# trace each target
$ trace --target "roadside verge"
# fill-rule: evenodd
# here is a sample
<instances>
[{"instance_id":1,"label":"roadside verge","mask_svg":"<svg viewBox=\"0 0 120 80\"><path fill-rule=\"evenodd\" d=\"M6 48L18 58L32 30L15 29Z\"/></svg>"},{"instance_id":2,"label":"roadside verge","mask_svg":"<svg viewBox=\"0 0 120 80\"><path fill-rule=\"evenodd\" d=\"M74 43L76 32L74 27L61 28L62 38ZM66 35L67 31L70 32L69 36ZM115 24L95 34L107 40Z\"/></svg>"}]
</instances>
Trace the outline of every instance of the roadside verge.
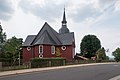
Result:
<instances>
[{"instance_id":1,"label":"roadside verge","mask_svg":"<svg viewBox=\"0 0 120 80\"><path fill-rule=\"evenodd\" d=\"M98 63L84 64L72 65L64 66L52 67L40 68L26 69L20 70L8 71L0 72L0 77L3 76L12 75L26 73L35 72L40 71L51 70L58 69L69 68L74 67L87 66L97 65L106 64L111 64L111 62L109 63Z\"/></svg>"}]
</instances>

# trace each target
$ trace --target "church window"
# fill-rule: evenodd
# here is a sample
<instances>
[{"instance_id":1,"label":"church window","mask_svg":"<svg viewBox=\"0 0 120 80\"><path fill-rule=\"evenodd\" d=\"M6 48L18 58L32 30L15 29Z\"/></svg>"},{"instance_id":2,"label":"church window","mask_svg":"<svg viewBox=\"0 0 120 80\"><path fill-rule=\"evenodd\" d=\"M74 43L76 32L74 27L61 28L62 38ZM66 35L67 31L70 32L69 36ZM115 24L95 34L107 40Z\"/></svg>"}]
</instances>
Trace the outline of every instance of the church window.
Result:
<instances>
[{"instance_id":1,"label":"church window","mask_svg":"<svg viewBox=\"0 0 120 80\"><path fill-rule=\"evenodd\" d=\"M55 54L55 46L51 46L51 54Z\"/></svg>"},{"instance_id":2,"label":"church window","mask_svg":"<svg viewBox=\"0 0 120 80\"><path fill-rule=\"evenodd\" d=\"M31 47L27 47L27 51L30 51L31 49Z\"/></svg>"},{"instance_id":3,"label":"church window","mask_svg":"<svg viewBox=\"0 0 120 80\"><path fill-rule=\"evenodd\" d=\"M39 54L43 54L43 45L39 45Z\"/></svg>"},{"instance_id":4,"label":"church window","mask_svg":"<svg viewBox=\"0 0 120 80\"><path fill-rule=\"evenodd\" d=\"M62 50L66 50L66 46L62 46L62 48L61 46Z\"/></svg>"}]
</instances>

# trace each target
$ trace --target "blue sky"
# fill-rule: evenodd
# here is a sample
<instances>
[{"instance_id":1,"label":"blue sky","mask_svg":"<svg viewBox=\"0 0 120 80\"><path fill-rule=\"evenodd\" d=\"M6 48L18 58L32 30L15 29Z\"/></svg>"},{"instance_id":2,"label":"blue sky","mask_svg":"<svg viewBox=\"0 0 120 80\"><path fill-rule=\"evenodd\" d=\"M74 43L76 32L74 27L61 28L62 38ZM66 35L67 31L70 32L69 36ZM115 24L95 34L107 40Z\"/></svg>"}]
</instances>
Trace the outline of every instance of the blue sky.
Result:
<instances>
[{"instance_id":1,"label":"blue sky","mask_svg":"<svg viewBox=\"0 0 120 80\"><path fill-rule=\"evenodd\" d=\"M110 50L107 54L107 55L111 56L111 52L115 50L118 47L120 47L120 30L120 0L0 0L0 21L3 27L4 31L7 35L7 38L9 38L13 36L17 36L16 37L25 39L27 35L36 35L41 28L44 24L46 22L57 31L61 28L61 24L63 13L64 7L64 5L66 9L67 25L67 26L70 30L70 31L75 33L76 47L76 52L78 52L80 51L79 46L80 48L81 39L86 35L91 34L95 35L100 39L101 43L102 46Z\"/></svg>"}]
</instances>

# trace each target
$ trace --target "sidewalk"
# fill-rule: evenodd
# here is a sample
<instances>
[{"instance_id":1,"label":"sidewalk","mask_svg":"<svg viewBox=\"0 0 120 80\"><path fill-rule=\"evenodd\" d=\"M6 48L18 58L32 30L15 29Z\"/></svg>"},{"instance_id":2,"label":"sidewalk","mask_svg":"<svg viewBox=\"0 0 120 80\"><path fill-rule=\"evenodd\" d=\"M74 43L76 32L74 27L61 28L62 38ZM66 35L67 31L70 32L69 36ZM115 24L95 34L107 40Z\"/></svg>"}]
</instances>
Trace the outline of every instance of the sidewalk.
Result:
<instances>
[{"instance_id":1,"label":"sidewalk","mask_svg":"<svg viewBox=\"0 0 120 80\"><path fill-rule=\"evenodd\" d=\"M35 72L40 71L49 70L60 69L74 67L87 66L94 65L107 64L112 64L110 63L92 63L90 64L84 64L72 65L64 66L52 67L40 68L26 69L20 70L8 71L0 72L0 77L3 76L12 75L26 73Z\"/></svg>"}]
</instances>

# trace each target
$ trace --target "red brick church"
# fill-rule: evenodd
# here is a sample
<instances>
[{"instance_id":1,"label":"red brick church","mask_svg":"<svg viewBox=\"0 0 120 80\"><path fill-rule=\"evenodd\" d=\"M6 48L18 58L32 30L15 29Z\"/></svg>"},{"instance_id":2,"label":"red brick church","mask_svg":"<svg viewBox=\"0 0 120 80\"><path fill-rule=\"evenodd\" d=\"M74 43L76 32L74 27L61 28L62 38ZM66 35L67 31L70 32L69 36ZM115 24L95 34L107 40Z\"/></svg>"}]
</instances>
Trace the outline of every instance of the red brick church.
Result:
<instances>
[{"instance_id":1,"label":"red brick church","mask_svg":"<svg viewBox=\"0 0 120 80\"><path fill-rule=\"evenodd\" d=\"M66 58L66 60L70 60L68 61L72 60L75 54L75 43L74 32L70 32L68 28L67 27L67 23L65 13L65 9L64 11L62 23L62 27L59 29L59 33L57 32L46 22L45 23L41 29L38 33L37 35L28 35L24 43L23 44L23 58L25 62L30 62L28 61L32 58L48 58L59 57Z\"/></svg>"}]
</instances>

